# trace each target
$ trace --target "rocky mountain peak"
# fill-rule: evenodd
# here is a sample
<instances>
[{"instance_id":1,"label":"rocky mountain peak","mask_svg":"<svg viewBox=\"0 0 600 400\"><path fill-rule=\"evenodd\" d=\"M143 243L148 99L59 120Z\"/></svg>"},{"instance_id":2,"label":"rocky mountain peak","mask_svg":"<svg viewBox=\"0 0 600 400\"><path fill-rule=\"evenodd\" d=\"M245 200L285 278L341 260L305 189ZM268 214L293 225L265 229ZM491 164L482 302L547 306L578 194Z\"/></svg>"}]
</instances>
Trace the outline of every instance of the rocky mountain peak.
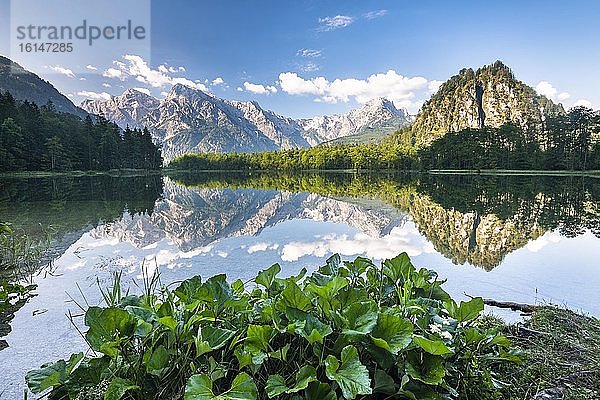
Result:
<instances>
[{"instance_id":1,"label":"rocky mountain peak","mask_svg":"<svg viewBox=\"0 0 600 400\"><path fill-rule=\"evenodd\" d=\"M417 144L424 146L447 132L458 131L468 128L497 127L510 122L525 128L540 125L546 117L564 113L564 109L544 96L537 94L533 88L516 79L511 69L499 60L492 64L484 66L476 70L467 67L440 86L437 92L422 107L413 125L413 131Z\"/></svg>"}]
</instances>

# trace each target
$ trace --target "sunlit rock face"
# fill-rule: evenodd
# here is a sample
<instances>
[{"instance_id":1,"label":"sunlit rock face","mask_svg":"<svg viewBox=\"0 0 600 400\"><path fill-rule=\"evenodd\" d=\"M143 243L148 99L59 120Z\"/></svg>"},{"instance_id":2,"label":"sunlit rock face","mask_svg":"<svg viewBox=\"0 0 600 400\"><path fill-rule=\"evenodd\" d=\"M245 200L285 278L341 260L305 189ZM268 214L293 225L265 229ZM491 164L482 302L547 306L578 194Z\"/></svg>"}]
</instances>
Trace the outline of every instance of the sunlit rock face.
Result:
<instances>
[{"instance_id":1,"label":"sunlit rock face","mask_svg":"<svg viewBox=\"0 0 600 400\"><path fill-rule=\"evenodd\" d=\"M491 65L485 66L475 71L471 69L464 69L444 83L432 97L423 105L413 125L413 131L417 145L427 145L447 132L458 131L468 128L497 127L509 122L524 128L541 128L543 122L547 117L565 113L561 104L557 105L543 95L538 95L533 88L516 79L510 69L505 65L498 61Z\"/></svg>"},{"instance_id":2,"label":"sunlit rock face","mask_svg":"<svg viewBox=\"0 0 600 400\"><path fill-rule=\"evenodd\" d=\"M307 193L294 193L274 190L187 188L166 180L162 199L156 203L152 214L124 215L120 221L100 226L92 231L92 236L98 238L109 237L128 242L140 247L148 246L164 238L174 242L181 251L190 251L210 244L222 238L238 236L256 236L264 229L290 219L307 219L322 222L345 223L372 237L380 237L389 233L393 227L402 225L408 218L404 213L390 206L377 202L359 204Z\"/></svg>"}]
</instances>

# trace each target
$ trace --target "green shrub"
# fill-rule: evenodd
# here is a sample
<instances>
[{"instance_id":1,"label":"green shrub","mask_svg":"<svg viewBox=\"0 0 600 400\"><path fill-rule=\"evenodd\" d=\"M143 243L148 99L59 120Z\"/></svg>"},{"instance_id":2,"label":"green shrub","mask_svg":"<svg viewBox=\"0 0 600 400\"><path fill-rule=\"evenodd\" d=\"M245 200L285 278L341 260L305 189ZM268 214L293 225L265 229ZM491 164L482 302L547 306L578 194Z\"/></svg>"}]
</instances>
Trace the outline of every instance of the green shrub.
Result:
<instances>
[{"instance_id":1,"label":"green shrub","mask_svg":"<svg viewBox=\"0 0 600 400\"><path fill-rule=\"evenodd\" d=\"M378 266L361 256L352 262L342 262L336 254L325 265L307 277L304 269L297 277L279 278L280 267L276 264L258 274L248 286L239 280L228 284L225 275L217 275L203 282L200 277L189 278L173 290L165 287L154 291L158 279L148 279L144 295L120 297L121 291L112 289L104 294L108 307L90 307L84 316L88 329L85 338L98 357L91 358L78 354L28 373L26 379L34 394L50 389L50 398L93 398L90 393L102 393L103 399L177 399L194 400L263 399L267 398L321 400L368 398L449 399L493 393L497 384L491 368L495 363L519 360L509 349L509 341L495 330L478 328L477 320L484 307L481 297L457 305L441 287L442 283L434 272L424 269L417 270L405 253Z\"/></svg>"}]
</instances>

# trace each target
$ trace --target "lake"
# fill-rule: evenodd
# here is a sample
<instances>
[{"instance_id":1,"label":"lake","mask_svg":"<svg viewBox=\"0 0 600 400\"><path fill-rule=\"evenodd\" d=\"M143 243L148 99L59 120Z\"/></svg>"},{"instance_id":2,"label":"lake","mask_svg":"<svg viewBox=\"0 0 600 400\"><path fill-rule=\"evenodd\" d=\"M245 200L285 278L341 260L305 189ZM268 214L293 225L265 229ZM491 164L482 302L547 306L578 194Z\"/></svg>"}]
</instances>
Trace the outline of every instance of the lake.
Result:
<instances>
[{"instance_id":1,"label":"lake","mask_svg":"<svg viewBox=\"0 0 600 400\"><path fill-rule=\"evenodd\" d=\"M139 291L143 276L158 270L165 286L197 274L206 277L225 272L229 279L250 280L258 271L279 262L285 275L293 275L305 267L310 271L323 264L326 258L338 252L345 260L361 255L380 260L408 252L416 266L433 269L447 281L444 288L459 300L469 295L527 303L552 303L600 317L600 178L573 176L380 175L325 174L273 175L200 174L179 176L0 178L0 219L38 239L51 232L53 263L27 277L38 285L35 296L16 313L10 324L13 330L4 338L10 347L0 351L0 399L22 399L26 371L87 348L77 329L84 329L81 309L101 302L98 286L109 286L114 272L122 271L122 282L132 291ZM491 311L511 320L519 317L496 309Z\"/></svg>"}]
</instances>

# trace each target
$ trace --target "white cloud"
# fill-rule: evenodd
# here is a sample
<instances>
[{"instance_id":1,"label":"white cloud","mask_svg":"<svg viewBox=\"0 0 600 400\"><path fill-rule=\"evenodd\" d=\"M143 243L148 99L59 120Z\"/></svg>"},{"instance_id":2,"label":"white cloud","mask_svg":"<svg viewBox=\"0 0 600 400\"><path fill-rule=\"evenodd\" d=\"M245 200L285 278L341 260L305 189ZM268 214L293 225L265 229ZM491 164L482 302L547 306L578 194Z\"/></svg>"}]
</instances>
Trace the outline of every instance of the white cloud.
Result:
<instances>
[{"instance_id":1,"label":"white cloud","mask_svg":"<svg viewBox=\"0 0 600 400\"><path fill-rule=\"evenodd\" d=\"M140 87L136 87L132 88L142 93L149 95L151 95L151 91L149 89Z\"/></svg>"},{"instance_id":2,"label":"white cloud","mask_svg":"<svg viewBox=\"0 0 600 400\"><path fill-rule=\"evenodd\" d=\"M102 83L102 86L108 88L112 87L111 86L110 84L106 83Z\"/></svg>"},{"instance_id":3,"label":"white cloud","mask_svg":"<svg viewBox=\"0 0 600 400\"><path fill-rule=\"evenodd\" d=\"M388 10L383 9L381 10L377 10L373 11L363 14L363 17L368 20L370 20L385 16L388 12Z\"/></svg>"},{"instance_id":4,"label":"white cloud","mask_svg":"<svg viewBox=\"0 0 600 400\"><path fill-rule=\"evenodd\" d=\"M319 28L320 31L330 31L335 29L347 27L351 25L355 21L354 17L342 15L335 15L337 16L329 17L319 18L319 23L321 24Z\"/></svg>"},{"instance_id":5,"label":"white cloud","mask_svg":"<svg viewBox=\"0 0 600 400\"><path fill-rule=\"evenodd\" d=\"M88 64L87 66L86 64L86 69L90 70L91 71L96 71L98 68L90 64Z\"/></svg>"},{"instance_id":6,"label":"white cloud","mask_svg":"<svg viewBox=\"0 0 600 400\"><path fill-rule=\"evenodd\" d=\"M88 80L84 77L80 77L79 80L81 81L85 81Z\"/></svg>"},{"instance_id":7,"label":"white cloud","mask_svg":"<svg viewBox=\"0 0 600 400\"><path fill-rule=\"evenodd\" d=\"M109 94L105 92L101 92L85 91L79 91L81 92L77 92L77 95L84 97L88 99L97 100L110 100L112 96Z\"/></svg>"},{"instance_id":8,"label":"white cloud","mask_svg":"<svg viewBox=\"0 0 600 400\"><path fill-rule=\"evenodd\" d=\"M573 103L572 107L582 107L593 108L592 103L589 101L585 99L580 99Z\"/></svg>"},{"instance_id":9,"label":"white cloud","mask_svg":"<svg viewBox=\"0 0 600 400\"><path fill-rule=\"evenodd\" d=\"M75 74L74 73L71 69L66 68L56 65L58 66L53 66L49 67L52 71L56 72L71 78L75 78Z\"/></svg>"},{"instance_id":10,"label":"white cloud","mask_svg":"<svg viewBox=\"0 0 600 400\"><path fill-rule=\"evenodd\" d=\"M139 82L149 85L156 88L161 88L166 86L180 84L201 90L208 91L207 87L203 83L195 82L184 77L175 77L171 75L180 72L185 72L185 68L181 67L168 67L164 65L159 65L157 69L152 69L144 59L137 55L125 55L122 57L124 61L114 61L113 63L118 68L110 68L103 73L103 76L111 78L117 78L122 80L128 77L132 77Z\"/></svg>"},{"instance_id":11,"label":"white cloud","mask_svg":"<svg viewBox=\"0 0 600 400\"><path fill-rule=\"evenodd\" d=\"M546 81L540 81L535 87L536 92L541 95L545 96L551 100L557 103L561 103L566 107L564 108L569 108L581 106L589 108L594 108L592 103L585 99L579 99L575 101L572 97L570 93L566 92L561 92L557 89L550 83Z\"/></svg>"},{"instance_id":12,"label":"white cloud","mask_svg":"<svg viewBox=\"0 0 600 400\"><path fill-rule=\"evenodd\" d=\"M212 85L217 86L215 85L220 85L224 83L224 81L222 77L216 77L216 78L212 80Z\"/></svg>"},{"instance_id":13,"label":"white cloud","mask_svg":"<svg viewBox=\"0 0 600 400\"><path fill-rule=\"evenodd\" d=\"M245 91L242 89L244 88L239 87L238 88L237 86L236 91L241 92Z\"/></svg>"},{"instance_id":14,"label":"white cloud","mask_svg":"<svg viewBox=\"0 0 600 400\"><path fill-rule=\"evenodd\" d=\"M244 88L248 91L255 94L266 94L275 93L277 92L277 88L273 86L265 86L261 84L255 84L248 82L244 82Z\"/></svg>"},{"instance_id":15,"label":"white cloud","mask_svg":"<svg viewBox=\"0 0 600 400\"><path fill-rule=\"evenodd\" d=\"M306 80L300 77L296 73L290 72L284 72L279 75L279 83L283 91L289 94L294 95L312 94L315 95L324 95L329 86L329 82L323 77L318 77L310 80Z\"/></svg>"},{"instance_id":16,"label":"white cloud","mask_svg":"<svg viewBox=\"0 0 600 400\"><path fill-rule=\"evenodd\" d=\"M428 90L431 94L435 93L444 82L445 81L437 80L432 80L428 82Z\"/></svg>"},{"instance_id":17,"label":"white cloud","mask_svg":"<svg viewBox=\"0 0 600 400\"><path fill-rule=\"evenodd\" d=\"M296 55L299 56L309 58L318 58L322 56L322 52L323 51L314 49L305 48L297 51Z\"/></svg>"},{"instance_id":18,"label":"white cloud","mask_svg":"<svg viewBox=\"0 0 600 400\"><path fill-rule=\"evenodd\" d=\"M564 92L559 93L557 89L553 85L546 81L541 81L536 85L535 89L538 94L543 95L555 102L561 102L571 97L570 93Z\"/></svg>"},{"instance_id":19,"label":"white cloud","mask_svg":"<svg viewBox=\"0 0 600 400\"><path fill-rule=\"evenodd\" d=\"M124 79L124 74L121 70L113 68L110 68L103 72L102 76L109 78Z\"/></svg>"},{"instance_id":20,"label":"white cloud","mask_svg":"<svg viewBox=\"0 0 600 400\"><path fill-rule=\"evenodd\" d=\"M365 79L348 78L344 79L338 78L330 82L325 77L318 77L311 79L305 79L292 72L287 72L279 74L279 83L283 91L292 95L300 95L307 94L319 96L315 101L328 103L347 102L351 99L355 99L358 103L365 103L375 98L384 97L394 102L397 107L405 108L415 112L423 101L415 99L417 91L428 89L428 80L422 77L406 77L399 74L392 69L384 73L373 74Z\"/></svg>"}]
</instances>

